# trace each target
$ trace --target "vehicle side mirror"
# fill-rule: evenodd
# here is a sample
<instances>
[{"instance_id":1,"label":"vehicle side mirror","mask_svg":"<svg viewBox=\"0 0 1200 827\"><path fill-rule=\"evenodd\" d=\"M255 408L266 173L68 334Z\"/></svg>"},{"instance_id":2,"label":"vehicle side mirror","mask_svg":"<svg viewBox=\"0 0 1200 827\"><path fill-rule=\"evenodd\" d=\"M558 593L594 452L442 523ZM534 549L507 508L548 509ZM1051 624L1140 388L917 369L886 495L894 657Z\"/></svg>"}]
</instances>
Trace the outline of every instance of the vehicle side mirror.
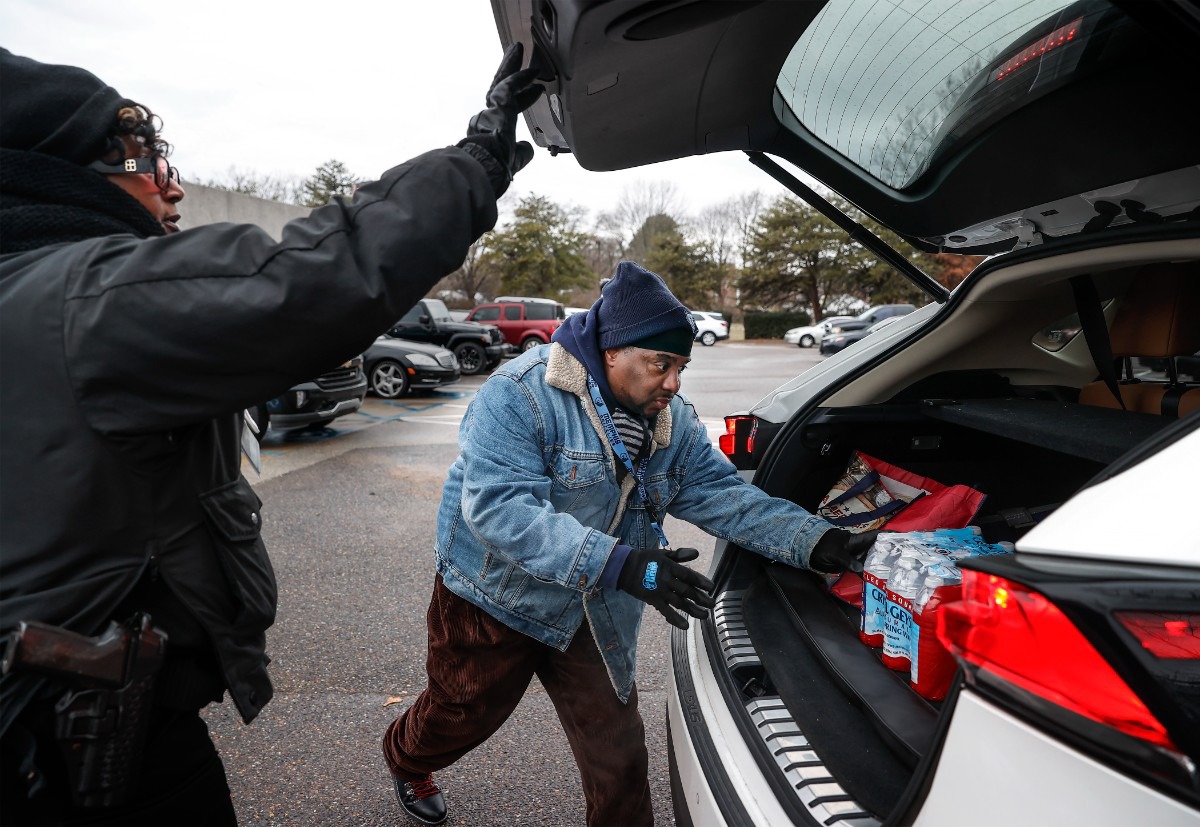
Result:
<instances>
[{"instance_id":1,"label":"vehicle side mirror","mask_svg":"<svg viewBox=\"0 0 1200 827\"><path fill-rule=\"evenodd\" d=\"M427 314L424 314L419 317L419 321L421 325L428 326L432 326L432 320L431 316Z\"/></svg>"}]
</instances>

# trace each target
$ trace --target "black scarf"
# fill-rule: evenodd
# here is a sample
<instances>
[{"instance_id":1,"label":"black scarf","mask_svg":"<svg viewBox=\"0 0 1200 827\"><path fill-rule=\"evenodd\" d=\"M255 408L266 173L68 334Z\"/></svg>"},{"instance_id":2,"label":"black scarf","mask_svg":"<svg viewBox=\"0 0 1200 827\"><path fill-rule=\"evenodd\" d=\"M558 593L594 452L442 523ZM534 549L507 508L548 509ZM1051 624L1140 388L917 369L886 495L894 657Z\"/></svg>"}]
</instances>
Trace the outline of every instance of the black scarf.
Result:
<instances>
[{"instance_id":1,"label":"black scarf","mask_svg":"<svg viewBox=\"0 0 1200 827\"><path fill-rule=\"evenodd\" d=\"M163 227L137 200L95 171L45 154L0 148L0 253L24 252L53 244L117 234L131 234L141 237L164 235Z\"/></svg>"}]
</instances>

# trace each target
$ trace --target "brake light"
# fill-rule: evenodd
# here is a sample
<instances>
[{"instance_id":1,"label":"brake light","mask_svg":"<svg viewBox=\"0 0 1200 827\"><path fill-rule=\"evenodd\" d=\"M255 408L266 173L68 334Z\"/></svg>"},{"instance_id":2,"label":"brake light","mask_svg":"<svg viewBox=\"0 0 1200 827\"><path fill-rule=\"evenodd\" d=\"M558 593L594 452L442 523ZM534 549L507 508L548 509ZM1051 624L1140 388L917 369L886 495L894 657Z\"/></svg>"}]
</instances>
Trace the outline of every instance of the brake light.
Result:
<instances>
[{"instance_id":1,"label":"brake light","mask_svg":"<svg viewBox=\"0 0 1200 827\"><path fill-rule=\"evenodd\" d=\"M736 451L736 417L725 417L726 433L720 435L718 441L720 450L728 457L732 458Z\"/></svg>"},{"instance_id":2,"label":"brake light","mask_svg":"<svg viewBox=\"0 0 1200 827\"><path fill-rule=\"evenodd\" d=\"M1082 21L1081 17L1047 35L1022 50L1006 61L993 72L989 82L1001 80L1007 77L1028 63L1065 44L1074 40L1078 34Z\"/></svg>"},{"instance_id":3,"label":"brake light","mask_svg":"<svg viewBox=\"0 0 1200 827\"><path fill-rule=\"evenodd\" d=\"M1045 596L1017 582L991 574L964 569L962 599L943 605L938 630L939 639L960 659L1061 707L1135 737L1172 750L1177 750L1161 723L1068 618Z\"/></svg>"},{"instance_id":4,"label":"brake light","mask_svg":"<svg viewBox=\"0 0 1200 827\"><path fill-rule=\"evenodd\" d=\"M721 435L718 440L720 450L731 459L738 453L738 446L739 430L744 433L749 430L745 440L744 453L752 453L754 448L754 439L757 428L757 421L754 417L746 415L733 415L724 417L726 433Z\"/></svg>"},{"instance_id":5,"label":"brake light","mask_svg":"<svg viewBox=\"0 0 1200 827\"><path fill-rule=\"evenodd\" d=\"M1200 659L1200 614L1190 613L1162 613L1122 611L1115 614L1120 623L1133 634L1144 648L1158 658L1195 660Z\"/></svg>"}]
</instances>

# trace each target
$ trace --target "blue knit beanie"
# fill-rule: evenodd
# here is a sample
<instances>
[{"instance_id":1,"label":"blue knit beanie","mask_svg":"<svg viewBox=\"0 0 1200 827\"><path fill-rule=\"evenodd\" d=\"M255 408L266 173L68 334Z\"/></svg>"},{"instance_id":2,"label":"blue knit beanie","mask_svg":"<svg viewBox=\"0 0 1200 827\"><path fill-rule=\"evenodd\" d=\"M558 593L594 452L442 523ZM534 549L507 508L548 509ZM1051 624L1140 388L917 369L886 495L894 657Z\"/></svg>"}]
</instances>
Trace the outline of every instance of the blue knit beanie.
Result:
<instances>
[{"instance_id":1,"label":"blue knit beanie","mask_svg":"<svg viewBox=\"0 0 1200 827\"><path fill-rule=\"evenodd\" d=\"M621 261L614 276L603 288L597 309L598 341L601 350L626 346L635 346L689 356L697 329L691 314L674 296L660 277L629 261Z\"/></svg>"}]
</instances>

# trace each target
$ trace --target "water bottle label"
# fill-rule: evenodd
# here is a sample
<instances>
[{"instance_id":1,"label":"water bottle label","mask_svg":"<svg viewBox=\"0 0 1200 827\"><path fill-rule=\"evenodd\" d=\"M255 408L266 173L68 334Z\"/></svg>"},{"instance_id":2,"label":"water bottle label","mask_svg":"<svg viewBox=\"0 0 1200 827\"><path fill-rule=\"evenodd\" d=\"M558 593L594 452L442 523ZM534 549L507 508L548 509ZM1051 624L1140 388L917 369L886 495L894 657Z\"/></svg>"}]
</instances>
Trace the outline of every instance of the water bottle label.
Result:
<instances>
[{"instance_id":1,"label":"water bottle label","mask_svg":"<svg viewBox=\"0 0 1200 827\"><path fill-rule=\"evenodd\" d=\"M886 605L886 592L879 578L864 572L864 596L862 614L862 631L869 635L883 634L884 629L884 616Z\"/></svg>"},{"instance_id":2,"label":"water bottle label","mask_svg":"<svg viewBox=\"0 0 1200 827\"><path fill-rule=\"evenodd\" d=\"M885 617L883 653L885 657L893 659L904 659L910 657L910 644L909 637L911 622L912 601L889 591Z\"/></svg>"}]
</instances>

